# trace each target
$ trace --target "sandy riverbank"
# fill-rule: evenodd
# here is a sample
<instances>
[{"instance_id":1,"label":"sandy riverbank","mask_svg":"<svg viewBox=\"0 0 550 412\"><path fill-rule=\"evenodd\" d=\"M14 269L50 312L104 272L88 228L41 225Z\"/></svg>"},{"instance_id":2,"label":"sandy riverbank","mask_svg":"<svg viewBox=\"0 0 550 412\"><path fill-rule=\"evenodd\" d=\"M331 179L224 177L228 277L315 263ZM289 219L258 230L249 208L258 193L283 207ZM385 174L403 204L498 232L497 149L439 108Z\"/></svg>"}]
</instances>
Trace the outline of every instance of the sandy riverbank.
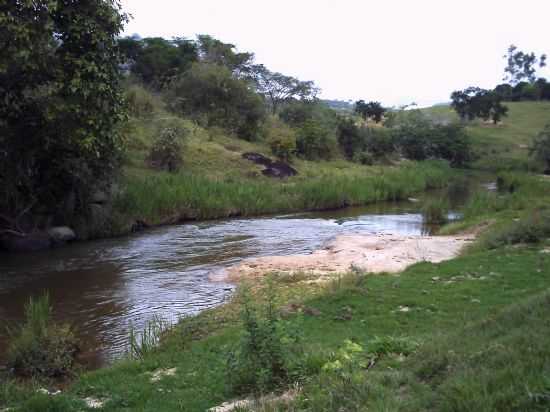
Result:
<instances>
[{"instance_id":1,"label":"sandy riverbank","mask_svg":"<svg viewBox=\"0 0 550 412\"><path fill-rule=\"evenodd\" d=\"M386 234L375 234L371 235L349 235L339 236L327 244L324 248L307 255L272 256L248 259L228 270L228 279L235 282L244 279L264 275L271 272L282 272L287 273L306 272L319 277L330 277L330 275L345 272L354 267L370 272L398 272L415 263L425 261L437 263L457 256L466 244L474 239L474 235L452 236L409 236Z\"/></svg>"}]
</instances>

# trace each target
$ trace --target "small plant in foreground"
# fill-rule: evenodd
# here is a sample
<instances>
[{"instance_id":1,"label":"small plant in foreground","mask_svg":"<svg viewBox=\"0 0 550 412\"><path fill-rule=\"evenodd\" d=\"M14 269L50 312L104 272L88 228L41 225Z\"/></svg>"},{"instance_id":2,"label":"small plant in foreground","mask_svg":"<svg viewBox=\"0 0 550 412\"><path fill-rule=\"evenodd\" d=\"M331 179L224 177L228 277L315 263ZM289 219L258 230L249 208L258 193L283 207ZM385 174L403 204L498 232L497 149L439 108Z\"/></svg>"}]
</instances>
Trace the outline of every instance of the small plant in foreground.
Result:
<instances>
[{"instance_id":1,"label":"small plant in foreground","mask_svg":"<svg viewBox=\"0 0 550 412\"><path fill-rule=\"evenodd\" d=\"M158 316L154 316L151 320L147 322L143 329L138 332L130 323L127 354L131 359L142 359L157 347L163 334L169 329L170 323Z\"/></svg>"},{"instance_id":2,"label":"small plant in foreground","mask_svg":"<svg viewBox=\"0 0 550 412\"><path fill-rule=\"evenodd\" d=\"M297 331L290 329L287 323L279 318L275 307L273 286L269 286L267 301L263 309L253 306L249 292L245 290L241 316L244 328L239 347L228 355L228 377L233 390L239 394L252 392L260 394L283 386L299 379L304 357L300 336Z\"/></svg>"},{"instance_id":3,"label":"small plant in foreground","mask_svg":"<svg viewBox=\"0 0 550 412\"><path fill-rule=\"evenodd\" d=\"M22 326L8 332L11 337L11 341L8 350L8 366L14 369L17 374L25 376L38 377L58 377L70 374L73 368L76 354L78 350L77 341L69 326L55 324L52 320L52 311L48 294L44 295L35 300L31 297L25 308L25 320Z\"/></svg>"}]
</instances>

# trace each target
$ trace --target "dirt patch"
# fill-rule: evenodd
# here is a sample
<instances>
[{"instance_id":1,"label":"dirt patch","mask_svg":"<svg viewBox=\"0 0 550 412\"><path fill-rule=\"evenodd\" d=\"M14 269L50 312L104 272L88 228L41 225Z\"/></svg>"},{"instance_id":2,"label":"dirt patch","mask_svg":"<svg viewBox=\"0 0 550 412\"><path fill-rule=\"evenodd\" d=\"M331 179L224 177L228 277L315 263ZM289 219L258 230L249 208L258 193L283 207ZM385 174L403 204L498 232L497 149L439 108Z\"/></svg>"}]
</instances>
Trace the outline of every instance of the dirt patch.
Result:
<instances>
[{"instance_id":1,"label":"dirt patch","mask_svg":"<svg viewBox=\"0 0 550 412\"><path fill-rule=\"evenodd\" d=\"M272 272L292 273L297 272L307 272L320 278L329 278L333 275L355 268L369 272L400 272L412 264L423 261L440 262L457 256L465 245L474 239L474 235L448 236L408 236L385 234L375 234L371 235L346 235L337 237L323 248L307 255L273 256L248 259L228 270L228 279L234 281L259 276Z\"/></svg>"}]
</instances>

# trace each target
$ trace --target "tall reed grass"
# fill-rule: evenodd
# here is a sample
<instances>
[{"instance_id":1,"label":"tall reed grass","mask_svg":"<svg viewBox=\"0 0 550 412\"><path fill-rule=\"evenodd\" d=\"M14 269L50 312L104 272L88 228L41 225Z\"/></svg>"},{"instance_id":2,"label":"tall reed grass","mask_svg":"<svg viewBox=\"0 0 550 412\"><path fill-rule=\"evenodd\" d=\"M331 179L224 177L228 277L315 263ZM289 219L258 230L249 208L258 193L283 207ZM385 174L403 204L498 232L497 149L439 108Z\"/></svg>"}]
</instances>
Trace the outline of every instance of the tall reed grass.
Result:
<instances>
[{"instance_id":1,"label":"tall reed grass","mask_svg":"<svg viewBox=\"0 0 550 412\"><path fill-rule=\"evenodd\" d=\"M224 218L234 216L249 216L296 211L331 209L367 204L372 202L404 199L414 193L433 188L444 187L451 178L452 170L441 162L424 162L386 170L380 173L362 177L348 178L337 176L327 176L308 181L304 180L281 182L250 179L236 180L214 180L204 177L183 172L178 174L157 173L139 177L126 177L125 189L115 202L115 210L118 216L131 221L142 220L150 224L168 223L186 220Z\"/></svg>"}]
</instances>

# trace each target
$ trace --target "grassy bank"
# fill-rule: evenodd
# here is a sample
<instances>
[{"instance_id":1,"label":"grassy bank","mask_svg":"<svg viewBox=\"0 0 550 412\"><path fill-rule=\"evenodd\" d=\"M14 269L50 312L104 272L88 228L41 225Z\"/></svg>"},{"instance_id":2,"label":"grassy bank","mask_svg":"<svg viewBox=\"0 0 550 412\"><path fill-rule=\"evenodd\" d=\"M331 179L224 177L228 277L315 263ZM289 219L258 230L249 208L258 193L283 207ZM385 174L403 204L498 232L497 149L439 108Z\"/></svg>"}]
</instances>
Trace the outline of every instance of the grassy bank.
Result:
<instances>
[{"instance_id":1,"label":"grassy bank","mask_svg":"<svg viewBox=\"0 0 550 412\"><path fill-rule=\"evenodd\" d=\"M547 319L550 312L548 255L536 248L520 247L481 252L440 264L419 264L398 275L350 275L326 287L314 286L281 278L276 285L278 304L299 303L307 310L289 316L284 322L285 328L299 329L308 364L298 376L300 391L294 402L278 410L312 411L359 410L540 410L548 405L548 372L546 362L550 353L546 342L549 331ZM232 390L226 370L228 354L244 331L237 315L239 303L237 298L232 304L181 323L158 349L146 355L142 361L124 361L110 368L84 375L62 395L52 396L36 394L31 398L5 384L0 398L5 406L21 405L23 411L66 410L84 410L82 399L90 397L106 401L103 411L201 411L237 396ZM358 345L359 349L351 354L354 362L346 363L347 339ZM174 375L151 381L156 371L177 368ZM265 297L261 289L256 289L255 298L260 303ZM335 362L340 359L341 367L324 367Z\"/></svg>"},{"instance_id":2,"label":"grassy bank","mask_svg":"<svg viewBox=\"0 0 550 412\"><path fill-rule=\"evenodd\" d=\"M345 275L328 284L309 283L307 276L275 276L271 288L264 280L251 286L253 301L264 310L269 307L269 293L275 293L274 306L278 315L273 339L285 342L297 336L298 353L289 374L272 389L284 392L289 386L297 390L294 399L279 405L272 403L240 410L284 411L389 411L461 411L482 410L486 411L547 410L550 406L550 350L547 344L550 310L550 257L547 231L538 232L536 237L523 237L522 233L531 233L533 226L526 219L539 210L539 223L548 221L542 206L549 203L550 183L536 176L503 175L500 181L501 192L474 197L466 207L464 222L447 226L447 231L484 226L485 230L478 241L462 257L438 264L420 263L397 275L353 273ZM112 367L83 375L61 395L30 394L36 387L21 388L5 381L0 392L0 404L26 411L52 410L61 411L86 410L82 400L89 397L105 402L102 411L204 411L225 401L246 396L248 392L234 385L235 376L227 373L233 355L250 337L250 323L243 324L243 294L239 293L229 304L181 322L166 335L161 346L146 353L141 360L121 361Z\"/></svg>"},{"instance_id":3,"label":"grassy bank","mask_svg":"<svg viewBox=\"0 0 550 412\"><path fill-rule=\"evenodd\" d=\"M232 178L216 179L189 173L170 174L160 173L143 175L135 174L126 176L124 193L115 202L116 212L130 221L143 220L150 224L155 224L193 219L208 219L235 216L248 216L284 212L340 208L345 206L360 205L378 201L403 199L416 192L445 186L451 178L453 172L446 164L439 162L425 162L423 163L406 163L398 167L388 167L372 168L362 175L346 176L338 173L321 175L311 179L297 179L286 182Z\"/></svg>"}]
</instances>

